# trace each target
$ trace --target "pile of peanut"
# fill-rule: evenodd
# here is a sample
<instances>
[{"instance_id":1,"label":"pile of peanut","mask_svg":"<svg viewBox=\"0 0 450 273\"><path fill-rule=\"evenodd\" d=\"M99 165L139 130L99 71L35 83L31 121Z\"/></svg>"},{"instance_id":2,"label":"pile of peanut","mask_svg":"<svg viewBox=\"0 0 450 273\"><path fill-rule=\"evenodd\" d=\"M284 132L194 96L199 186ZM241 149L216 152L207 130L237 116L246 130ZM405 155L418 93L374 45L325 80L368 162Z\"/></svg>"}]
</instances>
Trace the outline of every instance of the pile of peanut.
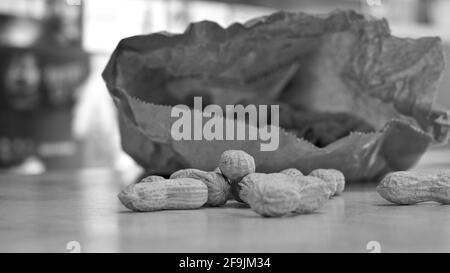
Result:
<instances>
[{"instance_id":1,"label":"pile of peanut","mask_svg":"<svg viewBox=\"0 0 450 273\"><path fill-rule=\"evenodd\" d=\"M278 173L257 173L255 169L255 162L252 156L242 150L227 150L221 155L218 166L214 171L204 171L196 169L182 169L172 174L168 180L158 176L149 176L134 184L127 186L118 196L123 205L134 211L150 211L174 209L196 209L205 206L222 206L228 201L233 199L240 202L248 204L255 212L263 216L272 217L279 217L287 215L311 213L321 208L327 200L343 192L345 185L345 178L341 172L331 169L318 169L305 176L299 170L292 168L284 170Z\"/></svg>"}]
</instances>

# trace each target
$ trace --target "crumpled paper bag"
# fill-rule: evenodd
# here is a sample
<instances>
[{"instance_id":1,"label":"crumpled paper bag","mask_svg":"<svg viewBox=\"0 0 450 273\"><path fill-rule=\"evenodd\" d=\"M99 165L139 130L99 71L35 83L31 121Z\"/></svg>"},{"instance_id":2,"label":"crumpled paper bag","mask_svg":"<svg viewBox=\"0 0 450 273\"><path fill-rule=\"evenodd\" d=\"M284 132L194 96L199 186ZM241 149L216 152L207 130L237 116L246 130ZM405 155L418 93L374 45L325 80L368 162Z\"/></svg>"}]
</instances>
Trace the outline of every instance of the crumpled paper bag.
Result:
<instances>
[{"instance_id":1,"label":"crumpled paper bag","mask_svg":"<svg viewBox=\"0 0 450 273\"><path fill-rule=\"evenodd\" d=\"M305 173L317 168L334 168L343 172L349 182L374 179L391 171L404 170L413 166L432 143L444 143L447 139L449 128L448 113L433 106L436 86L445 66L440 38L398 38L391 35L387 21L368 18L352 11L336 11L326 15L316 16L300 13L281 12L224 28L212 22L206 21L191 24L183 34L158 33L127 38L120 41L103 73L103 78L119 112L119 123L123 149L150 173L168 174L181 168L214 169L222 152L229 149L242 149L253 155L259 172L276 172L286 168L295 167ZM319 147L281 128L279 149L272 152L260 152L260 141L173 141L170 132L173 120L170 115L172 105L192 103L193 96L202 96L204 104L273 104L277 102L312 113L344 113L362 120L372 127L374 132L369 133L353 132L323 147Z\"/></svg>"}]
</instances>

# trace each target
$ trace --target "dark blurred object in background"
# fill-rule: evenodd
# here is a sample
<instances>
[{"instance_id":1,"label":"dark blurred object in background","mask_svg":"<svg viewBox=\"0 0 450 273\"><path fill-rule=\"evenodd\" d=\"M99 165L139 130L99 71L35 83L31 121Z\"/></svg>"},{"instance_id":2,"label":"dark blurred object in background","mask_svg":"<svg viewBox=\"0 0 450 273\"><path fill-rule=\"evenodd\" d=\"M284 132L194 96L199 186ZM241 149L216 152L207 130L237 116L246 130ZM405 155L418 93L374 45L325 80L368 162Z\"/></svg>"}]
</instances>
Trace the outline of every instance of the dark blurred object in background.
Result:
<instances>
[{"instance_id":1,"label":"dark blurred object in background","mask_svg":"<svg viewBox=\"0 0 450 273\"><path fill-rule=\"evenodd\" d=\"M67 5L65 1L53 0L46 0L46 13L42 20L4 15L0 15L0 84L0 168L9 167L20 164L31 156L36 156L41 159L46 167L50 169L59 168L72 168L80 165L80 156L77 147L77 143L73 140L72 133L73 107L77 100L77 89L85 80L89 74L89 55L81 49L82 27L82 6Z\"/></svg>"},{"instance_id":2,"label":"dark blurred object in background","mask_svg":"<svg viewBox=\"0 0 450 273\"><path fill-rule=\"evenodd\" d=\"M81 47L82 43L82 14L83 8L81 0L77 5L68 5L69 1L53 0L46 0L46 15L43 24L44 28L43 29L44 32L42 37L46 37L43 42L49 44L54 44L62 46L70 46Z\"/></svg>"}]
</instances>

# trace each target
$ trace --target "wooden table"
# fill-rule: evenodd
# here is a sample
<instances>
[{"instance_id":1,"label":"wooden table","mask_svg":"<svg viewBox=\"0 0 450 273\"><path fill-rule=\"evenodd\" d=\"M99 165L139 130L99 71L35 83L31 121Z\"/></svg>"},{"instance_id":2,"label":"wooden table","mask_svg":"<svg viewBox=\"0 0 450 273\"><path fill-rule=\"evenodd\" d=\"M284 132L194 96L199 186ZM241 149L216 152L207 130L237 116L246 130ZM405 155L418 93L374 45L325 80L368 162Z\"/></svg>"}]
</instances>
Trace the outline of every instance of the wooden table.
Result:
<instances>
[{"instance_id":1,"label":"wooden table","mask_svg":"<svg viewBox=\"0 0 450 273\"><path fill-rule=\"evenodd\" d=\"M186 211L167 211L148 213L132 213L123 208L116 196L119 190L128 182L118 172L97 170L68 173L54 173L37 176L0 175L0 252L70 252L66 248L71 241L79 242L82 252L311 252L370 252L367 248L368 243L381 246L381 252L413 251L450 251L450 206L429 203L411 206L398 206L387 203L374 190L375 184L350 186L343 196L332 199L316 214L274 219L263 218L238 203L231 202L224 208L210 208ZM432 153L425 156L418 168L422 170L449 168L449 152Z\"/></svg>"}]
</instances>

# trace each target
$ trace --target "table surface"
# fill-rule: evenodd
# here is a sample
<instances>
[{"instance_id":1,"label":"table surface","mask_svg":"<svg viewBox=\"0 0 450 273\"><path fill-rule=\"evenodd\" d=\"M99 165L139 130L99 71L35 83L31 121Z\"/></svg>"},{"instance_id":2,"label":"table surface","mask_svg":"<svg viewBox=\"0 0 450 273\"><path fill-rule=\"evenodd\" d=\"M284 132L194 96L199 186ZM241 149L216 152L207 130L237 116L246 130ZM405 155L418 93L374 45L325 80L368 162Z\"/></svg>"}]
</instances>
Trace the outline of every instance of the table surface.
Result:
<instances>
[{"instance_id":1,"label":"table surface","mask_svg":"<svg viewBox=\"0 0 450 273\"><path fill-rule=\"evenodd\" d=\"M263 218L237 202L229 202L224 208L206 208L195 210L136 213L127 211L117 199L117 193L128 181L117 172L102 170L88 170L70 173L53 173L35 176L0 175L0 252L70 252L72 241L78 242L82 252L345 252L368 252L371 244L378 245L382 252L418 252L439 251L450 252L450 206L428 203L410 206L400 206L389 204L374 191L376 184L350 185L342 196L331 199L318 213L282 218ZM423 159L416 169L428 171L445 168L449 169L449 152L430 152Z\"/></svg>"}]
</instances>

